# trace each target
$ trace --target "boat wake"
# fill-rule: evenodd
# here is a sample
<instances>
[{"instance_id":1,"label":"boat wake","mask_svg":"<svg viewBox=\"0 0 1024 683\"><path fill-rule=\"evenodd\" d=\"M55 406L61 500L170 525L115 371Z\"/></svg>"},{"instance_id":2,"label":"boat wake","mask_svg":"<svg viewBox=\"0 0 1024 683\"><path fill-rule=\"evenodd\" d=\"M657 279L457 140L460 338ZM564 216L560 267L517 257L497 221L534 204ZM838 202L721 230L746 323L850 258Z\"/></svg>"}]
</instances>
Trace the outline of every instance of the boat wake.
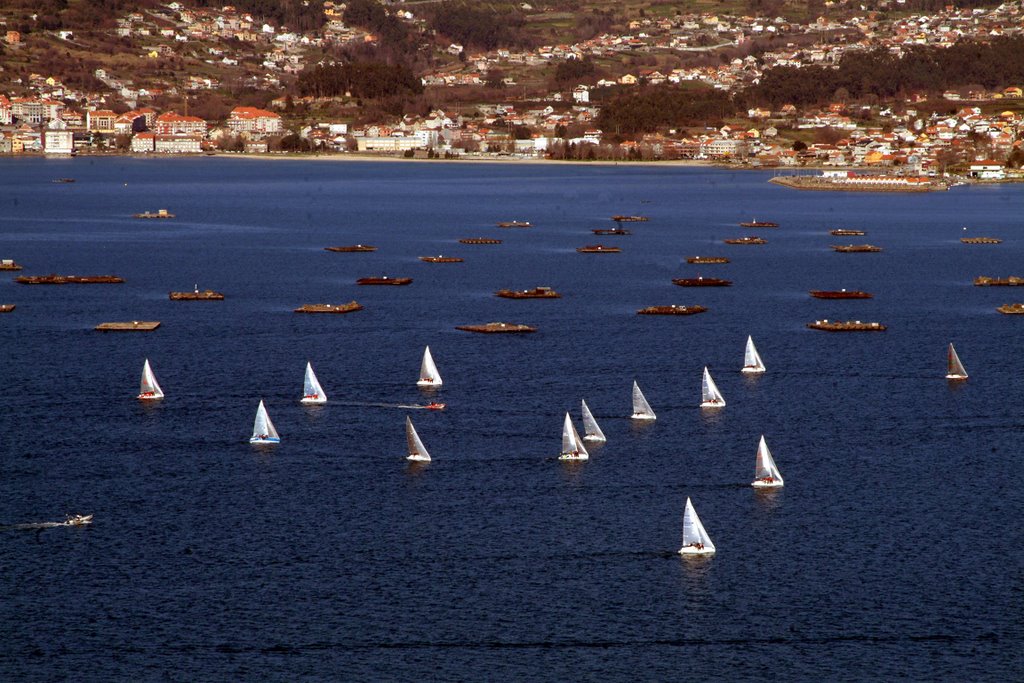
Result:
<instances>
[{"instance_id":1,"label":"boat wake","mask_svg":"<svg viewBox=\"0 0 1024 683\"><path fill-rule=\"evenodd\" d=\"M388 403L376 402L337 402L336 400L335 404L350 406L367 407L392 408L399 409L437 409L431 405L423 404Z\"/></svg>"},{"instance_id":2,"label":"boat wake","mask_svg":"<svg viewBox=\"0 0 1024 683\"><path fill-rule=\"evenodd\" d=\"M86 517L80 516L69 517L67 520L60 522L46 522L26 523L10 525L0 525L0 532L7 531L38 530L50 528L61 527L83 526L91 523L92 515Z\"/></svg>"},{"instance_id":3,"label":"boat wake","mask_svg":"<svg viewBox=\"0 0 1024 683\"><path fill-rule=\"evenodd\" d=\"M35 530L49 528L66 526L66 523L62 522L40 522L38 523L28 523L0 526L0 531Z\"/></svg>"}]
</instances>

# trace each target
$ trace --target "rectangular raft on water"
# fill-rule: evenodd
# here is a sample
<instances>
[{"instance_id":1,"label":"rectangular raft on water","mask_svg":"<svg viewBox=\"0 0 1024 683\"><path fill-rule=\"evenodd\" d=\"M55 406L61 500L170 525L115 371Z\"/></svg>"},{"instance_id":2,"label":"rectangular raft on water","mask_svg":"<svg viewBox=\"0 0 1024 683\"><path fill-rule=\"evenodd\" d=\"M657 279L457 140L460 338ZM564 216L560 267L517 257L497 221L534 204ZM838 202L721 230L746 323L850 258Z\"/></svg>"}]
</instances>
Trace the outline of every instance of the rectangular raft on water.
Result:
<instances>
[{"instance_id":1,"label":"rectangular raft on water","mask_svg":"<svg viewBox=\"0 0 1024 683\"><path fill-rule=\"evenodd\" d=\"M159 327L161 323L158 321L129 321L127 322L105 322L98 325L93 329L100 331L152 331Z\"/></svg>"}]
</instances>

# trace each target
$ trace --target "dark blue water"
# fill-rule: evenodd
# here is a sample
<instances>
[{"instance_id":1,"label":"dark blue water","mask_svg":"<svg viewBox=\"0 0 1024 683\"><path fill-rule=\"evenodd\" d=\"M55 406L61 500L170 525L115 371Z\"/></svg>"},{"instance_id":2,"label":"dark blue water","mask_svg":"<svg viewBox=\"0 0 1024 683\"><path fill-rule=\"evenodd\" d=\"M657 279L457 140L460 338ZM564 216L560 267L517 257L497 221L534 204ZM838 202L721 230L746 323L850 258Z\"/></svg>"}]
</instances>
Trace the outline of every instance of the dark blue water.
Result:
<instances>
[{"instance_id":1,"label":"dark blue water","mask_svg":"<svg viewBox=\"0 0 1024 683\"><path fill-rule=\"evenodd\" d=\"M0 318L0 525L60 520L65 513L94 513L92 527L0 531L0 679L347 680L678 680L685 676L734 680L1014 679L1024 667L1022 316L1000 316L994 307L1024 297L1013 289L972 287L975 275L1024 275L1024 186L965 188L928 196L802 193L769 185L765 174L669 168L289 162L208 159L0 161L0 256L22 262L26 273L119 274L124 285L27 287L0 273L0 302L18 306ZM609 438L585 464L558 463L563 412L577 416L585 397ZM682 508L689 495L719 551L705 562L679 559ZM381 406L429 401L414 385L423 349L429 343L443 376L444 413ZM750 489L757 440L764 433L787 483L767 495ZM884 334L831 334L805 329L816 318L877 320L890 326ZM279 447L261 451L246 443L261 398L283 437ZM496 320L536 325L534 336L485 336L457 332L454 325ZM725 246L721 239L750 233L735 225L752 217L780 222L764 246ZM409 413L435 460L423 468L406 464L403 421ZM148 356L168 397L156 406L135 401L141 365ZM305 361L311 360L331 401L321 408L299 406ZM719 412L698 409L702 367L709 366L729 405ZM493 297L494 290L538 285L564 292L560 301L510 301ZM355 300L367 310L344 316L293 315L298 304ZM635 316L637 307L668 303L706 305L710 312L688 318ZM659 419L641 428L628 419L633 378L642 386ZM617 213L649 215L630 237L594 237ZM101 321L162 320L153 333L103 334L91 329ZM746 336L752 334L769 371L756 379L739 373ZM734 279L731 289L681 289L670 279L698 273ZM226 293L224 302L170 302L166 293L197 285ZM971 377L955 386L944 380L946 343L953 341ZM871 301L814 301L807 289L871 290ZM383 274L415 278L408 288L357 288L355 278ZM880 254L836 254L827 245L854 240L884 246ZM619 255L579 255L574 248L599 241L623 246ZM332 254L323 246L360 242L380 246L372 254ZM963 229L1004 238L1000 246L961 245ZM179 215L174 221L136 221L130 214L162 207ZM681 260L696 254L729 256L728 266L691 266ZM503 237L501 246L460 246L459 237ZM465 256L463 264L422 264L417 255ZM831 238L833 227L866 228L866 238ZM495 222L530 219L532 230L498 230Z\"/></svg>"}]
</instances>

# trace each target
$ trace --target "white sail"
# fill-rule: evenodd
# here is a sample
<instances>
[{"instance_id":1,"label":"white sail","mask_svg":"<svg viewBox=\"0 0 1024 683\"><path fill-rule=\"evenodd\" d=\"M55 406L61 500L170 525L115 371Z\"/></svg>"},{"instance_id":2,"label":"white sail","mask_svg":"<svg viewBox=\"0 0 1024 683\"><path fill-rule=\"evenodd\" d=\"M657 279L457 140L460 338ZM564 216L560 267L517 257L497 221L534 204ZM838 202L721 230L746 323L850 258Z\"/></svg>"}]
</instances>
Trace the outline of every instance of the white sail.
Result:
<instances>
[{"instance_id":1,"label":"white sail","mask_svg":"<svg viewBox=\"0 0 1024 683\"><path fill-rule=\"evenodd\" d=\"M443 382L430 352L429 345L425 349L422 360L420 372L420 377L416 384L419 386L441 386Z\"/></svg>"},{"instance_id":2,"label":"white sail","mask_svg":"<svg viewBox=\"0 0 1024 683\"><path fill-rule=\"evenodd\" d=\"M640 420L655 420L656 416L654 412L641 391L636 381L634 381L632 391L632 401L633 411L632 418Z\"/></svg>"},{"instance_id":3,"label":"white sail","mask_svg":"<svg viewBox=\"0 0 1024 683\"><path fill-rule=\"evenodd\" d=\"M755 480L751 485L757 488L775 488L783 486L784 482L782 477L767 445L763 435L762 435L757 449L755 471Z\"/></svg>"},{"instance_id":4,"label":"white sail","mask_svg":"<svg viewBox=\"0 0 1024 683\"><path fill-rule=\"evenodd\" d=\"M564 419L562 435L562 447L559 459L564 460L585 460L589 458L589 454L586 450L578 433L573 424L569 413L567 412Z\"/></svg>"},{"instance_id":5,"label":"white sail","mask_svg":"<svg viewBox=\"0 0 1024 683\"><path fill-rule=\"evenodd\" d=\"M763 373L766 369L760 356L752 340L752 336L748 336L745 349L744 360L744 365L741 372L748 373Z\"/></svg>"},{"instance_id":6,"label":"white sail","mask_svg":"<svg viewBox=\"0 0 1024 683\"><path fill-rule=\"evenodd\" d=\"M725 407L725 402L706 366L704 369L702 384L702 400L701 407Z\"/></svg>"},{"instance_id":7,"label":"white sail","mask_svg":"<svg viewBox=\"0 0 1024 683\"><path fill-rule=\"evenodd\" d=\"M143 400L156 400L164 398L164 394L150 366L148 359L146 359L143 367L140 385L140 392L137 398Z\"/></svg>"},{"instance_id":8,"label":"white sail","mask_svg":"<svg viewBox=\"0 0 1024 683\"><path fill-rule=\"evenodd\" d=\"M252 436L249 443L278 443L280 440L279 435L269 416L262 399L259 404L254 424Z\"/></svg>"},{"instance_id":9,"label":"white sail","mask_svg":"<svg viewBox=\"0 0 1024 683\"><path fill-rule=\"evenodd\" d=\"M407 415L406 424L406 432L408 451L407 459L413 461L429 462L431 459L430 455L416 431L410 418Z\"/></svg>"},{"instance_id":10,"label":"white sail","mask_svg":"<svg viewBox=\"0 0 1024 683\"><path fill-rule=\"evenodd\" d=\"M715 552L715 547L696 513L689 496L686 502L683 520L683 546L680 550L679 554L710 554Z\"/></svg>"},{"instance_id":11,"label":"white sail","mask_svg":"<svg viewBox=\"0 0 1024 683\"><path fill-rule=\"evenodd\" d=\"M582 417L585 431L584 438L585 441L605 442L606 438L596 421L585 400L581 400Z\"/></svg>"},{"instance_id":12,"label":"white sail","mask_svg":"<svg viewBox=\"0 0 1024 683\"><path fill-rule=\"evenodd\" d=\"M967 379L968 375L956 352L952 343L950 343L948 349L948 366L946 379Z\"/></svg>"},{"instance_id":13,"label":"white sail","mask_svg":"<svg viewBox=\"0 0 1024 683\"><path fill-rule=\"evenodd\" d=\"M327 397L312 368L311 363L307 362L305 373L302 403L307 404L321 404L327 402Z\"/></svg>"}]
</instances>

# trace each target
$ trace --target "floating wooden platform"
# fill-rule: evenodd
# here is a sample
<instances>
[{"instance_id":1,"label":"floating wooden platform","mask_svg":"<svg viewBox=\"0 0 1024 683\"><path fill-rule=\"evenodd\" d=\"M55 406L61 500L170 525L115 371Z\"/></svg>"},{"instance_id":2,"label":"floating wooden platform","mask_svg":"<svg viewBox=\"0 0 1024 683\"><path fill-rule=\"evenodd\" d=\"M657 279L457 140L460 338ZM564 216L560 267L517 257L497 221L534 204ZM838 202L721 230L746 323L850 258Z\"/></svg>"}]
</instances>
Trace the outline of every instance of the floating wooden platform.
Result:
<instances>
[{"instance_id":1,"label":"floating wooden platform","mask_svg":"<svg viewBox=\"0 0 1024 683\"><path fill-rule=\"evenodd\" d=\"M686 262L692 264L723 264L731 262L727 257L708 257L696 256L686 258Z\"/></svg>"},{"instance_id":2,"label":"floating wooden platform","mask_svg":"<svg viewBox=\"0 0 1024 683\"><path fill-rule=\"evenodd\" d=\"M672 305L651 306L636 310L638 315L689 315L706 312L707 308L699 305L689 306L683 306Z\"/></svg>"},{"instance_id":3,"label":"floating wooden platform","mask_svg":"<svg viewBox=\"0 0 1024 683\"><path fill-rule=\"evenodd\" d=\"M364 307L353 300L344 304L305 304L293 310L297 313L319 313L342 314L363 310Z\"/></svg>"},{"instance_id":4,"label":"floating wooden platform","mask_svg":"<svg viewBox=\"0 0 1024 683\"><path fill-rule=\"evenodd\" d=\"M594 253L621 253L621 248L602 245L588 245L583 247L577 248L576 252L589 254Z\"/></svg>"},{"instance_id":5,"label":"floating wooden platform","mask_svg":"<svg viewBox=\"0 0 1024 683\"><path fill-rule=\"evenodd\" d=\"M1010 304L1005 304L997 307L997 311L1003 314L1010 314L1014 315L1019 314L1024 314L1024 303L1014 303Z\"/></svg>"},{"instance_id":6,"label":"floating wooden platform","mask_svg":"<svg viewBox=\"0 0 1024 683\"><path fill-rule=\"evenodd\" d=\"M633 234L630 230L619 228L609 228L605 229L601 228L592 229L592 232L596 235L608 235L627 236Z\"/></svg>"},{"instance_id":7,"label":"floating wooden platform","mask_svg":"<svg viewBox=\"0 0 1024 683\"><path fill-rule=\"evenodd\" d=\"M127 322L107 322L96 325L95 330L102 331L152 331L159 327L161 323L158 321L131 321Z\"/></svg>"},{"instance_id":8,"label":"floating wooden platform","mask_svg":"<svg viewBox=\"0 0 1024 683\"><path fill-rule=\"evenodd\" d=\"M377 250L377 247L368 245L358 244L357 245L337 246L331 246L323 248L327 251L344 253L363 252L372 252Z\"/></svg>"},{"instance_id":9,"label":"floating wooden platform","mask_svg":"<svg viewBox=\"0 0 1024 683\"><path fill-rule=\"evenodd\" d=\"M205 290L201 291L197 289L193 291L175 292L169 292L169 300L222 300L225 298L224 294L210 290Z\"/></svg>"},{"instance_id":10,"label":"floating wooden platform","mask_svg":"<svg viewBox=\"0 0 1024 683\"><path fill-rule=\"evenodd\" d=\"M492 322L487 324L477 325L469 325L455 326L457 330L480 333L529 333L536 332L536 328L523 324L518 324L498 322Z\"/></svg>"},{"instance_id":11,"label":"floating wooden platform","mask_svg":"<svg viewBox=\"0 0 1024 683\"><path fill-rule=\"evenodd\" d=\"M863 236L867 233L865 231L856 229L834 229L829 231L829 234L835 236Z\"/></svg>"},{"instance_id":12,"label":"floating wooden platform","mask_svg":"<svg viewBox=\"0 0 1024 683\"><path fill-rule=\"evenodd\" d=\"M685 287L698 287L702 286L717 287L732 286L732 281L726 279L697 277L698 278L678 278L671 280L674 285Z\"/></svg>"},{"instance_id":13,"label":"floating wooden platform","mask_svg":"<svg viewBox=\"0 0 1024 683\"><path fill-rule=\"evenodd\" d=\"M475 238L467 238L459 239L458 242L462 244L483 245L490 245L501 244L503 240L499 239L479 237Z\"/></svg>"},{"instance_id":14,"label":"floating wooden platform","mask_svg":"<svg viewBox=\"0 0 1024 683\"><path fill-rule=\"evenodd\" d=\"M746 236L746 237L727 239L723 240L724 244L737 245L762 245L768 243L764 238L753 236Z\"/></svg>"},{"instance_id":15,"label":"floating wooden platform","mask_svg":"<svg viewBox=\"0 0 1024 683\"><path fill-rule=\"evenodd\" d=\"M611 219L618 222L646 222L650 219L646 216L638 215L613 215Z\"/></svg>"},{"instance_id":16,"label":"floating wooden platform","mask_svg":"<svg viewBox=\"0 0 1024 683\"><path fill-rule=\"evenodd\" d=\"M530 221L506 221L497 223L498 228L527 228L532 227Z\"/></svg>"},{"instance_id":17,"label":"floating wooden platform","mask_svg":"<svg viewBox=\"0 0 1024 683\"><path fill-rule=\"evenodd\" d=\"M459 263L464 262L464 259L460 257L454 257L438 255L439 256L422 256L418 257L420 261L431 263Z\"/></svg>"},{"instance_id":18,"label":"floating wooden platform","mask_svg":"<svg viewBox=\"0 0 1024 683\"><path fill-rule=\"evenodd\" d=\"M18 271L24 268L11 259L4 259L0 261L0 270L9 271Z\"/></svg>"},{"instance_id":19,"label":"floating wooden platform","mask_svg":"<svg viewBox=\"0 0 1024 683\"><path fill-rule=\"evenodd\" d=\"M883 248L869 244L862 244L860 245L832 245L831 248L835 251L841 253L874 253L881 252Z\"/></svg>"},{"instance_id":20,"label":"floating wooden platform","mask_svg":"<svg viewBox=\"0 0 1024 683\"><path fill-rule=\"evenodd\" d=\"M6 313L10 312L14 310L16 306L15 304L0 304L0 313Z\"/></svg>"},{"instance_id":21,"label":"floating wooden platform","mask_svg":"<svg viewBox=\"0 0 1024 683\"><path fill-rule=\"evenodd\" d=\"M846 321L830 321L826 319L807 324L808 328L827 331L886 331L886 326L880 323L876 322Z\"/></svg>"},{"instance_id":22,"label":"floating wooden platform","mask_svg":"<svg viewBox=\"0 0 1024 683\"><path fill-rule=\"evenodd\" d=\"M1002 243L1002 239L989 237L969 237L965 238L961 238L960 241L965 244L998 244Z\"/></svg>"},{"instance_id":23,"label":"floating wooden platform","mask_svg":"<svg viewBox=\"0 0 1024 683\"><path fill-rule=\"evenodd\" d=\"M139 219L168 219L175 218L175 214L170 213L165 209L160 209L155 212L148 211L134 214L133 217Z\"/></svg>"},{"instance_id":24,"label":"floating wooden platform","mask_svg":"<svg viewBox=\"0 0 1024 683\"><path fill-rule=\"evenodd\" d=\"M811 290L810 295L815 298L824 299L869 299L874 296L870 293L858 290L850 290L843 289L839 290Z\"/></svg>"},{"instance_id":25,"label":"floating wooden platform","mask_svg":"<svg viewBox=\"0 0 1024 683\"><path fill-rule=\"evenodd\" d=\"M1017 276L1011 276L1004 278L994 278L986 276L980 276L974 279L973 285L978 286L1024 286L1024 278Z\"/></svg>"},{"instance_id":26,"label":"floating wooden platform","mask_svg":"<svg viewBox=\"0 0 1024 683\"><path fill-rule=\"evenodd\" d=\"M740 227L751 228L777 228L779 224L775 222L767 221L760 221L755 220L751 221L738 223Z\"/></svg>"},{"instance_id":27,"label":"floating wooden platform","mask_svg":"<svg viewBox=\"0 0 1024 683\"><path fill-rule=\"evenodd\" d=\"M359 285L394 285L392 286L407 285L413 282L412 278L407 278L403 277L399 278L394 278L386 276L381 276L379 277L369 277L357 279L356 284Z\"/></svg>"},{"instance_id":28,"label":"floating wooden platform","mask_svg":"<svg viewBox=\"0 0 1024 683\"><path fill-rule=\"evenodd\" d=\"M550 287L542 286L529 290L514 290L504 289L498 290L494 295L498 297L514 299L548 299L559 298L562 296Z\"/></svg>"},{"instance_id":29,"label":"floating wooden platform","mask_svg":"<svg viewBox=\"0 0 1024 683\"><path fill-rule=\"evenodd\" d=\"M42 276L20 276L15 278L15 282L23 284L50 284L54 285L73 284L90 284L123 283L124 279L117 276L108 275L96 276L88 276L60 275L53 274Z\"/></svg>"}]
</instances>

